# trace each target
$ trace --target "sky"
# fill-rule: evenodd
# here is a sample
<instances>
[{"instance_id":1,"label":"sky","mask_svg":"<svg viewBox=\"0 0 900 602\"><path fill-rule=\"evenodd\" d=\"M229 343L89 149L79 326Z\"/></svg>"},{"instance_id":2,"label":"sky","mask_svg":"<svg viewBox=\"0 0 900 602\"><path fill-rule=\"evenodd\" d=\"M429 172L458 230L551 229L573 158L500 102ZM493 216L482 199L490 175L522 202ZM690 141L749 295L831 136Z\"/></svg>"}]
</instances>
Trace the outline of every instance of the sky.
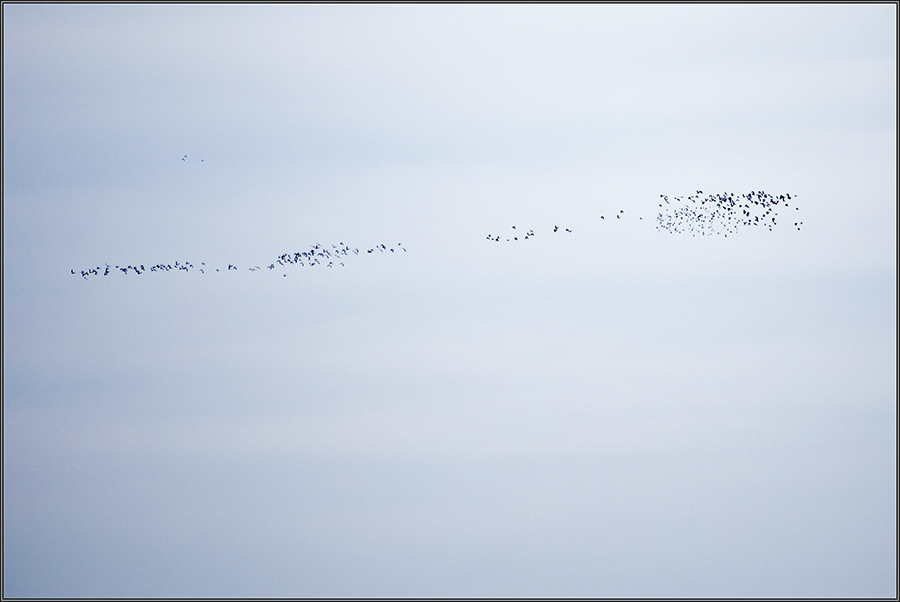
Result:
<instances>
[{"instance_id":1,"label":"sky","mask_svg":"<svg viewBox=\"0 0 900 602\"><path fill-rule=\"evenodd\" d=\"M895 4L307 5L3 5L3 595L7 597L443 597L896 597L897 585L897 10ZM707 199L761 192L782 200L774 226L699 231L699 217L674 233L660 217Z\"/></svg>"}]
</instances>

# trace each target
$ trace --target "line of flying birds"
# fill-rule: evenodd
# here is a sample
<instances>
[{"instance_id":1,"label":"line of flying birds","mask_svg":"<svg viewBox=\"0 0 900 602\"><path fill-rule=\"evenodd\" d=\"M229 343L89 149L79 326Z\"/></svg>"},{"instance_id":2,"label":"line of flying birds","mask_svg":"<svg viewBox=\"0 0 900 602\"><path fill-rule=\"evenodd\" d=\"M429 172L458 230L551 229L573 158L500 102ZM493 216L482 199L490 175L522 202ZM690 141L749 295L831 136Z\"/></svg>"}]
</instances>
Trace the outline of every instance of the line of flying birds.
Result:
<instances>
[{"instance_id":1,"label":"line of flying birds","mask_svg":"<svg viewBox=\"0 0 900 602\"><path fill-rule=\"evenodd\" d=\"M659 212L656 218L656 230L676 234L725 235L734 234L742 227L765 227L771 231L779 223L776 219L779 207L790 208L790 203L797 195L786 194L774 195L761 191L751 191L745 194L724 193L704 195L699 189L696 194L685 197L671 197L660 194ZM304 251L281 254L275 261L263 266L256 265L246 268L250 271L275 270L276 266L325 267L344 267L346 261L353 257L365 254L407 252L401 242L394 248L380 244L362 251L342 243L327 246L316 244ZM71 273L85 278L119 272L126 274L133 272L136 276L148 272L190 271L196 270L203 274L207 271L238 271L238 266L230 264L225 268L211 268L202 262L198 267L191 263L177 261L173 264L138 265L94 267L77 271L73 269ZM534 229L522 230L513 225L508 235L488 234L485 239L494 242L513 242L526 241L536 236ZM554 225L551 232L571 234L572 229ZM614 219L621 220L625 218L625 210L620 209ZM792 225L799 231L804 222L797 220ZM605 222L605 214L598 217Z\"/></svg>"},{"instance_id":2,"label":"line of flying birds","mask_svg":"<svg viewBox=\"0 0 900 602\"><path fill-rule=\"evenodd\" d=\"M342 242L328 246L319 244L311 245L308 250L282 254L269 264L261 266L257 265L244 268L252 272L266 270L275 271L277 265L279 270L288 266L294 266L311 268L318 266L330 268L345 267L345 262L354 257L377 253L391 253L408 252L401 242L395 248L382 244L363 250L350 247ZM196 266L190 262L181 262L177 261L172 264L159 263L148 267L144 264L121 266L100 266L78 271L70 270L72 275L79 275L86 279L90 276L106 276L116 272L139 275L149 272L160 272L179 271L190 272L195 270L202 274L223 271L238 271L238 265L228 264L227 268L211 268L203 262ZM287 273L281 274L286 277Z\"/></svg>"}]
</instances>

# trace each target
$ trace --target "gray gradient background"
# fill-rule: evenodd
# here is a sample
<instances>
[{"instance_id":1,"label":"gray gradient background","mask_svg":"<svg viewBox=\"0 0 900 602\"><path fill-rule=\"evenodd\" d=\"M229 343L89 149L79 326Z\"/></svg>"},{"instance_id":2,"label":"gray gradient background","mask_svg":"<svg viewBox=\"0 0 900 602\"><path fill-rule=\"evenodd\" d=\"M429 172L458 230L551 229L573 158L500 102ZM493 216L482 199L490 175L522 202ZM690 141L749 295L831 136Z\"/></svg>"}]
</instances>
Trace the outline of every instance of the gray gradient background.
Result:
<instances>
[{"instance_id":1,"label":"gray gradient background","mask_svg":"<svg viewBox=\"0 0 900 602\"><path fill-rule=\"evenodd\" d=\"M896 5L253 6L5 6L3 10L3 226L4 596L897 596L896 589ZM699 191L796 193L804 228L748 229L728 238L669 235L653 229L657 198ZM356 246L402 242L409 252L361 257L342 268L247 272L283 253L340 241ZM175 261L240 266L238 272L121 275L82 280L69 269ZM484 240L515 225L536 230L535 239L515 245ZM548 232L554 224L574 230L564 237Z\"/></svg>"}]
</instances>

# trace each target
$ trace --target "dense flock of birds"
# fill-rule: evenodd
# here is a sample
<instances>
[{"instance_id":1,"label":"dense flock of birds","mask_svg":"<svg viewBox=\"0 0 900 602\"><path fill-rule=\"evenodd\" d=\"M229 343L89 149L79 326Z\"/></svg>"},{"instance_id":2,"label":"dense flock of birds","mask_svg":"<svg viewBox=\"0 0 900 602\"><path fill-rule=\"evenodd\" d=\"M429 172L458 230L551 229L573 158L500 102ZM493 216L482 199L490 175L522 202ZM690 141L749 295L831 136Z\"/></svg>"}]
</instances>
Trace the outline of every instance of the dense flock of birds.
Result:
<instances>
[{"instance_id":1,"label":"dense flock of birds","mask_svg":"<svg viewBox=\"0 0 900 602\"><path fill-rule=\"evenodd\" d=\"M745 194L737 195L732 193L710 194L703 198L701 190L686 198L676 196L670 201L668 195L660 195L660 199L666 204L659 203L659 207L663 209L657 216L657 229L673 233L690 233L694 235L723 235L734 234L742 227L766 227L771 231L777 224L776 218L778 209L782 206L786 209L790 208L789 202L797 195L786 194L774 195L761 191L751 191ZM793 226L800 231L803 221L794 221ZM789 224L791 218L786 218Z\"/></svg>"},{"instance_id":2,"label":"dense flock of birds","mask_svg":"<svg viewBox=\"0 0 900 602\"><path fill-rule=\"evenodd\" d=\"M367 249L354 248L342 243L329 245L313 244L307 250L281 254L273 261L267 264L249 266L242 268L252 272L268 270L273 271L277 269L283 272L283 268L290 266L310 268L318 267L329 268L341 268L352 258L370 254L407 252L401 242L395 247L379 244ZM145 264L120 266L112 266L108 264L79 271L71 270L72 275L79 275L86 279L92 276L106 276L118 272L125 274L141 275L147 272L195 271L201 274L239 270L238 265L232 264L218 268L209 266L203 261L198 265L188 262L176 261L172 264L160 263L146 267ZM286 277L286 273L281 274Z\"/></svg>"},{"instance_id":3,"label":"dense flock of birds","mask_svg":"<svg viewBox=\"0 0 900 602\"><path fill-rule=\"evenodd\" d=\"M745 227L763 227L771 230L778 225L778 209L791 209L790 202L798 195L784 194L774 195L761 191L751 191L745 194L724 193L703 195L699 189L694 195L670 198L666 195L660 195L659 212L656 218L656 229L673 234L710 235L730 235ZM274 261L262 266L256 265L243 268L252 272L268 270L272 271L290 266L335 268L345 266L345 262L354 257L370 254L406 252L402 244L392 247L381 244L362 250L341 243L329 245L314 244L304 251L282 254ZM176 262L172 264L138 265L94 267L77 271L73 269L71 273L85 278L118 272L139 275L146 272L195 271L201 273L239 270L236 265L230 264L226 267L212 268L203 263L196 266L189 262ZM536 236L534 229L517 229L514 224L507 234L487 234L486 240L498 243L527 241ZM572 229L554 225L551 232L564 235L572 234ZM626 220L625 210L621 209L613 215L616 220ZM793 226L800 231L803 221L793 221ZM600 215L599 219L607 222L606 215Z\"/></svg>"}]
</instances>

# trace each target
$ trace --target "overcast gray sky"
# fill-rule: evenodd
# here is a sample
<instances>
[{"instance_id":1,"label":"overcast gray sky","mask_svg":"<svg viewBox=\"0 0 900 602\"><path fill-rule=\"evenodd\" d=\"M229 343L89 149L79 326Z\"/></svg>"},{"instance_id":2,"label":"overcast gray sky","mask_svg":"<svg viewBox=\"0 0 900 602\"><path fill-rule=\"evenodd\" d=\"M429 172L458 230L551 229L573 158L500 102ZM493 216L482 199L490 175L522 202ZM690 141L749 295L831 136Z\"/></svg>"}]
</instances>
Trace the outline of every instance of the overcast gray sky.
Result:
<instances>
[{"instance_id":1,"label":"overcast gray sky","mask_svg":"<svg viewBox=\"0 0 900 602\"><path fill-rule=\"evenodd\" d=\"M117 6L3 4L3 302L4 596L97 596L897 596L896 5L431 5ZM747 227L725 238L657 230L660 195L681 196L763 191L793 196L775 228ZM315 266L277 265L278 256L307 250L351 248ZM178 260L187 270L149 270Z\"/></svg>"}]
</instances>

